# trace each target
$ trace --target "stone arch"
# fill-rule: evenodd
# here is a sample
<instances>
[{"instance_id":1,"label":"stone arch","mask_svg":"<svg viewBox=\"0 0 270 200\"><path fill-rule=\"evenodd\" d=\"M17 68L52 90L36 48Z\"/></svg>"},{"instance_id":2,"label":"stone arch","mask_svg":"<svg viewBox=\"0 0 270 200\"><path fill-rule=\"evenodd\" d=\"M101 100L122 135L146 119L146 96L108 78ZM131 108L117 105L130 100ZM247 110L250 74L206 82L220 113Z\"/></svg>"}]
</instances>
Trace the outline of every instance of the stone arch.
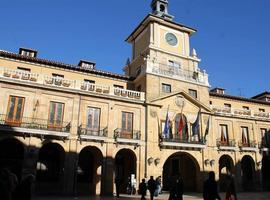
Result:
<instances>
[{"instance_id":1,"label":"stone arch","mask_svg":"<svg viewBox=\"0 0 270 200\"><path fill-rule=\"evenodd\" d=\"M101 193L102 177L103 156L101 151L99 148L92 146L86 146L81 150L79 154L76 172L77 178L77 191L79 195L98 195Z\"/></svg>"},{"instance_id":2,"label":"stone arch","mask_svg":"<svg viewBox=\"0 0 270 200\"><path fill-rule=\"evenodd\" d=\"M224 154L226 155L222 155L219 160L219 178L220 190L224 192L225 190L226 192L226 176L234 173L234 164L233 160L230 155Z\"/></svg>"},{"instance_id":3,"label":"stone arch","mask_svg":"<svg viewBox=\"0 0 270 200\"><path fill-rule=\"evenodd\" d=\"M137 176L137 173L136 175L137 169L137 157L134 151L130 149L125 148L120 150L119 150L115 156L115 179L118 179L120 182L120 192L123 193L127 193L127 190L128 184L131 178L132 175L136 176L134 177L136 180Z\"/></svg>"},{"instance_id":4,"label":"stone arch","mask_svg":"<svg viewBox=\"0 0 270 200\"><path fill-rule=\"evenodd\" d=\"M242 158L241 163L241 172L242 182L242 186L245 191L248 191L253 190L254 186L255 172L255 163L252 157L247 155L246 155Z\"/></svg>"},{"instance_id":5,"label":"stone arch","mask_svg":"<svg viewBox=\"0 0 270 200\"><path fill-rule=\"evenodd\" d=\"M184 191L195 192L199 191L200 169L200 167L196 159L191 154L184 152L177 152L173 154L165 161L165 162L163 166L163 186L164 190L169 190L170 186L170 184L174 179L174 178L180 174L182 176L184 183Z\"/></svg>"},{"instance_id":6,"label":"stone arch","mask_svg":"<svg viewBox=\"0 0 270 200\"><path fill-rule=\"evenodd\" d=\"M22 176L23 164L25 153L25 147L22 142L15 138L5 138L0 140L0 168L6 168L8 169L17 176L19 180L20 180Z\"/></svg>"},{"instance_id":7,"label":"stone arch","mask_svg":"<svg viewBox=\"0 0 270 200\"><path fill-rule=\"evenodd\" d=\"M43 145L40 149L38 155L38 157L36 169L36 189L37 193L54 194L61 192L63 190L64 182L64 178L65 156L65 150L60 144L52 142L47 142L43 144Z\"/></svg>"}]
</instances>

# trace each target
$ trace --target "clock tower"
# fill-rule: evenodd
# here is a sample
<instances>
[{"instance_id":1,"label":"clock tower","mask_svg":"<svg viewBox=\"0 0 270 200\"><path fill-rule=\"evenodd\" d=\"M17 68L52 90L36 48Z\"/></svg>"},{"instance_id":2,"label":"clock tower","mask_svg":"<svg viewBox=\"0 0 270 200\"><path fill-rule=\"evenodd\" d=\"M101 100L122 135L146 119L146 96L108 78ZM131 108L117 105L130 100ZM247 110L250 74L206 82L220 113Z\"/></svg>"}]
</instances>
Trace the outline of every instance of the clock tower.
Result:
<instances>
[{"instance_id":1,"label":"clock tower","mask_svg":"<svg viewBox=\"0 0 270 200\"><path fill-rule=\"evenodd\" d=\"M196 29L190 27L173 21L173 16L168 13L169 0L152 0L151 5L152 13L147 15L142 21L128 37L126 41L132 45L132 58L124 68L125 74L134 78L134 89L140 91L146 92L146 99L149 100L157 98L166 94L184 90L185 92L194 91L198 91L197 100L202 100L206 104L209 102L204 97L208 95L209 84L208 81L208 76L205 71L201 71L199 67L200 60L197 55L196 51L190 48L190 38L196 31Z\"/></svg>"}]
</instances>

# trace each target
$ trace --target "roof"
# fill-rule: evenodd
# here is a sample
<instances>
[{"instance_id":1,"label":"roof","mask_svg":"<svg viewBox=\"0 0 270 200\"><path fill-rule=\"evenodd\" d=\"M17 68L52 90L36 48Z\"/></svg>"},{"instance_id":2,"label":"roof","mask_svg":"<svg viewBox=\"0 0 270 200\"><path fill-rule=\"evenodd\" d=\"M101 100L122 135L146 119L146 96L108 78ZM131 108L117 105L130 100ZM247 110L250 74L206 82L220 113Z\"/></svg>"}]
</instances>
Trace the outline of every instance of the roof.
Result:
<instances>
[{"instance_id":1,"label":"roof","mask_svg":"<svg viewBox=\"0 0 270 200\"><path fill-rule=\"evenodd\" d=\"M155 21L163 21L173 26L173 25L176 26L183 28L187 32L190 34L195 33L193 32L197 32L197 30L195 29L182 24L174 22L170 20L162 18L152 14L148 14L135 29L127 38L128 39L124 40L129 42L133 35L143 26L143 27L148 25L150 22Z\"/></svg>"},{"instance_id":2,"label":"roof","mask_svg":"<svg viewBox=\"0 0 270 200\"><path fill-rule=\"evenodd\" d=\"M223 98L237 100L244 101L248 102L261 104L270 105L270 102L265 101L256 99L242 97L238 96L234 96L225 94L221 94L213 92L211 92L210 90L209 95L212 96Z\"/></svg>"},{"instance_id":3,"label":"roof","mask_svg":"<svg viewBox=\"0 0 270 200\"><path fill-rule=\"evenodd\" d=\"M108 77L113 78L124 80L133 80L134 78L124 75L118 74L100 70L93 69L89 69L83 68L79 66L70 64L67 64L60 62L44 59L33 57L25 56L6 51L0 50L0 57L1 57L18 60L21 61L32 62L30 63L40 64L57 67L65 69L71 70L92 74Z\"/></svg>"},{"instance_id":4,"label":"roof","mask_svg":"<svg viewBox=\"0 0 270 200\"><path fill-rule=\"evenodd\" d=\"M265 96L270 95L270 92L266 91L264 92L259 94L253 97L250 98L254 99L258 99L257 98Z\"/></svg>"}]
</instances>

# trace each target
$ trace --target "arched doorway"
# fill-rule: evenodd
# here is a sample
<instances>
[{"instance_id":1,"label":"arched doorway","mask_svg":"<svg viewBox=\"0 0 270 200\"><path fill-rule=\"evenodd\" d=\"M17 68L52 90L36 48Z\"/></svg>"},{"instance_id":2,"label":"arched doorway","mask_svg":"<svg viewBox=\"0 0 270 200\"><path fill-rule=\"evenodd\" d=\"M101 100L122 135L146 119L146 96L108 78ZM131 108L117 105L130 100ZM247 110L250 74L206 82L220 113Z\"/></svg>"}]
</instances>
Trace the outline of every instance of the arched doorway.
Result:
<instances>
[{"instance_id":1,"label":"arched doorway","mask_svg":"<svg viewBox=\"0 0 270 200\"><path fill-rule=\"evenodd\" d=\"M116 154L115 159L115 178L117 178L119 180L120 184L120 193L126 193L128 184L131 177L132 175L135 179L136 177L136 165L137 161L136 156L134 152L128 149L122 149Z\"/></svg>"},{"instance_id":2,"label":"arched doorway","mask_svg":"<svg viewBox=\"0 0 270 200\"><path fill-rule=\"evenodd\" d=\"M101 152L98 148L90 146L83 148L79 154L77 169L77 191L79 195L95 195L100 194L101 190L101 180L102 170L103 156Z\"/></svg>"},{"instance_id":3,"label":"arched doorway","mask_svg":"<svg viewBox=\"0 0 270 200\"><path fill-rule=\"evenodd\" d=\"M193 192L194 192L198 191L198 187L197 183L198 178L199 166L195 158L190 155L186 153L179 152L172 155L167 159L163 167L163 190L168 191L170 187L170 184L175 177L176 176L180 174L182 176L184 183L184 191Z\"/></svg>"},{"instance_id":4,"label":"arched doorway","mask_svg":"<svg viewBox=\"0 0 270 200\"><path fill-rule=\"evenodd\" d=\"M63 188L64 182L64 172L65 156L65 152L61 145L60 145L56 143L47 143L43 145L39 151L38 162L37 160L36 177L36 190L38 194L57 194L61 193Z\"/></svg>"},{"instance_id":5,"label":"arched doorway","mask_svg":"<svg viewBox=\"0 0 270 200\"><path fill-rule=\"evenodd\" d=\"M263 189L267 191L270 191L270 155L264 155L262 161L262 172L261 170L262 174L263 188Z\"/></svg>"},{"instance_id":6,"label":"arched doorway","mask_svg":"<svg viewBox=\"0 0 270 200\"><path fill-rule=\"evenodd\" d=\"M8 138L0 141L0 168L6 168L8 169L17 176L20 181L22 174L22 169L24 157L24 146L21 142L14 138Z\"/></svg>"},{"instance_id":7,"label":"arched doorway","mask_svg":"<svg viewBox=\"0 0 270 200\"><path fill-rule=\"evenodd\" d=\"M223 192L227 191L226 190L226 176L234 173L233 168L234 170L234 166L232 158L228 155L224 155L220 157L219 162L219 180L220 190Z\"/></svg>"},{"instance_id":8,"label":"arched doorway","mask_svg":"<svg viewBox=\"0 0 270 200\"><path fill-rule=\"evenodd\" d=\"M253 160L250 156L244 156L241 161L241 168L242 182L242 186L245 191L253 190L254 178L255 168L255 164Z\"/></svg>"}]
</instances>

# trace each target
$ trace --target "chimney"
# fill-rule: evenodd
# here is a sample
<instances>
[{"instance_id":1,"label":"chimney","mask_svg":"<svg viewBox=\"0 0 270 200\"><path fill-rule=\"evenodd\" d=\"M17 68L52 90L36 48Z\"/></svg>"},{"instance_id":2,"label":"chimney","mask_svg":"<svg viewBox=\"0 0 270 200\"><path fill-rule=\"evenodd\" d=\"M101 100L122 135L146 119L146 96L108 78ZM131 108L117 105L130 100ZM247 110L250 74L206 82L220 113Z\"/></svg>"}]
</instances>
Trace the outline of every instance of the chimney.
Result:
<instances>
[{"instance_id":1,"label":"chimney","mask_svg":"<svg viewBox=\"0 0 270 200\"><path fill-rule=\"evenodd\" d=\"M38 51L33 49L26 48L22 48L22 46L19 50L19 55L30 57L37 57L37 55Z\"/></svg>"},{"instance_id":2,"label":"chimney","mask_svg":"<svg viewBox=\"0 0 270 200\"><path fill-rule=\"evenodd\" d=\"M80 60L79 64L77 65L82 68L91 70L95 69L96 63L94 62L84 60Z\"/></svg>"}]
</instances>

